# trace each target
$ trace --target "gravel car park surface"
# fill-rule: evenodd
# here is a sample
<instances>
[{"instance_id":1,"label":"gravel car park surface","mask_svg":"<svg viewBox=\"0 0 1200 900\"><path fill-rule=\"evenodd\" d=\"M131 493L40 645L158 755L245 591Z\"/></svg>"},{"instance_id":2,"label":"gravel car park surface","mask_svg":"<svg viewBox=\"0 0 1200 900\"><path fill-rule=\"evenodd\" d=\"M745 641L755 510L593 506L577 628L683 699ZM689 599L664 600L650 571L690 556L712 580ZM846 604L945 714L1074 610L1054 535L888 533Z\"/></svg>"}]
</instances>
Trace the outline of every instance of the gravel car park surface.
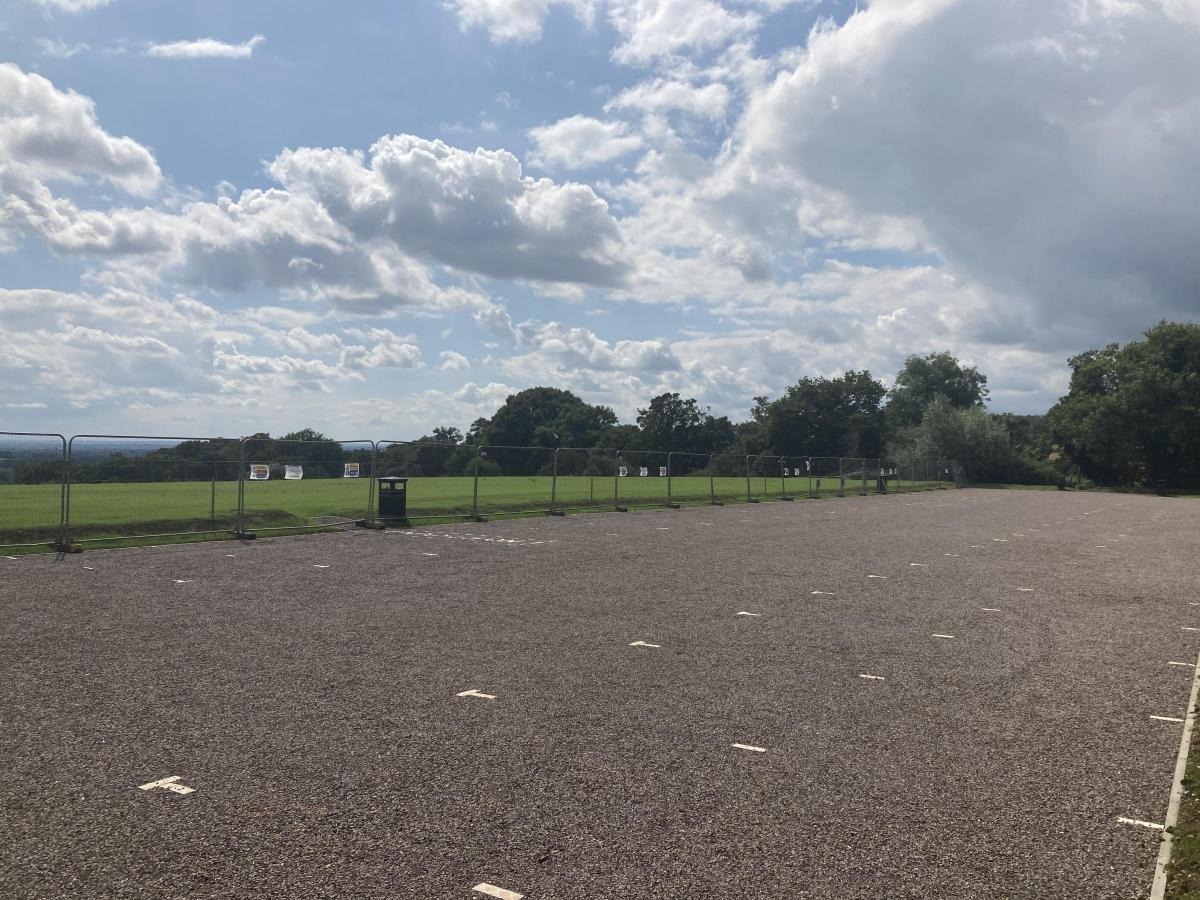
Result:
<instances>
[{"instance_id":1,"label":"gravel car park surface","mask_svg":"<svg viewBox=\"0 0 1200 900\"><path fill-rule=\"evenodd\" d=\"M1200 643L1196 556L1200 503L1117 494L963 490L916 494L518 520L0 560L0 897L205 897L472 898L482 884L533 900L597 898L1130 898L1148 895L1161 832L1122 820L1163 823L1191 684ZM193 793L141 787L174 776Z\"/></svg>"}]
</instances>

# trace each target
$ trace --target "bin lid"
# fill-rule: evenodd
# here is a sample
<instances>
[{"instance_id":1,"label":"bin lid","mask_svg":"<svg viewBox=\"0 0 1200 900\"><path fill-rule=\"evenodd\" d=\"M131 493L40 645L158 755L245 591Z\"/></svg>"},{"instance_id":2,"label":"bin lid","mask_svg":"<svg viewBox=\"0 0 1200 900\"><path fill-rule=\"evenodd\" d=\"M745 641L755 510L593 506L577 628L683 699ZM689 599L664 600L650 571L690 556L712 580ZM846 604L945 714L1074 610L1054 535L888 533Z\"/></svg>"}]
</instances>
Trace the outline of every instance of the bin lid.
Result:
<instances>
[{"instance_id":1,"label":"bin lid","mask_svg":"<svg viewBox=\"0 0 1200 900\"><path fill-rule=\"evenodd\" d=\"M376 478L377 482L396 484L406 484L409 479L407 477L388 476Z\"/></svg>"}]
</instances>

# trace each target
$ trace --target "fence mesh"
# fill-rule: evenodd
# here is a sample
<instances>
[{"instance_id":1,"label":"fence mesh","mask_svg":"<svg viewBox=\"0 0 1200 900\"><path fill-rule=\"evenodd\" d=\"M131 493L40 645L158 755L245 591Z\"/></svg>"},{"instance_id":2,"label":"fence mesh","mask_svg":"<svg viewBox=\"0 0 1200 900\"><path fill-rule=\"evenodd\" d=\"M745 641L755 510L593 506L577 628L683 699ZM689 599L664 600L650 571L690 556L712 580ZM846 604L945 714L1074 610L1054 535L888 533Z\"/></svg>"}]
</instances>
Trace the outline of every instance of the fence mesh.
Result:
<instances>
[{"instance_id":1,"label":"fence mesh","mask_svg":"<svg viewBox=\"0 0 1200 900\"><path fill-rule=\"evenodd\" d=\"M559 448L557 458L556 509L564 510L617 506L616 496L618 463L616 450L605 448Z\"/></svg>"},{"instance_id":2,"label":"fence mesh","mask_svg":"<svg viewBox=\"0 0 1200 900\"><path fill-rule=\"evenodd\" d=\"M618 505L630 507L641 506L664 505L668 503L668 453L653 451L627 451L619 451L617 458L618 470L617 487Z\"/></svg>"},{"instance_id":3,"label":"fence mesh","mask_svg":"<svg viewBox=\"0 0 1200 900\"><path fill-rule=\"evenodd\" d=\"M479 474L475 508L479 515L549 510L555 493L555 452L553 448L540 447L486 446L479 449Z\"/></svg>"},{"instance_id":4,"label":"fence mesh","mask_svg":"<svg viewBox=\"0 0 1200 900\"><path fill-rule=\"evenodd\" d=\"M0 433L0 547L13 547L51 545L59 540L62 519L63 485L66 463L67 442L64 436L55 434L10 433Z\"/></svg>"},{"instance_id":5,"label":"fence mesh","mask_svg":"<svg viewBox=\"0 0 1200 900\"><path fill-rule=\"evenodd\" d=\"M669 454L668 468L669 472L668 488L670 500L676 503L711 503L714 497L714 488L710 454L675 451Z\"/></svg>"},{"instance_id":6,"label":"fence mesh","mask_svg":"<svg viewBox=\"0 0 1200 900\"><path fill-rule=\"evenodd\" d=\"M371 518L374 491L374 442L367 440L286 440L252 436L243 440L241 445L243 530L268 530L322 528Z\"/></svg>"},{"instance_id":7,"label":"fence mesh","mask_svg":"<svg viewBox=\"0 0 1200 900\"><path fill-rule=\"evenodd\" d=\"M120 538L203 534L235 530L238 501L237 441L218 438L198 438L80 435L69 440L64 504L67 524L65 537L76 543Z\"/></svg>"},{"instance_id":8,"label":"fence mesh","mask_svg":"<svg viewBox=\"0 0 1200 900\"><path fill-rule=\"evenodd\" d=\"M406 477L406 518L421 520L447 517L460 518L471 515L475 480L474 475L478 447L471 445L442 442L379 441L376 446L376 467L379 477ZM390 512L385 516L378 510L380 519L398 518Z\"/></svg>"}]
</instances>

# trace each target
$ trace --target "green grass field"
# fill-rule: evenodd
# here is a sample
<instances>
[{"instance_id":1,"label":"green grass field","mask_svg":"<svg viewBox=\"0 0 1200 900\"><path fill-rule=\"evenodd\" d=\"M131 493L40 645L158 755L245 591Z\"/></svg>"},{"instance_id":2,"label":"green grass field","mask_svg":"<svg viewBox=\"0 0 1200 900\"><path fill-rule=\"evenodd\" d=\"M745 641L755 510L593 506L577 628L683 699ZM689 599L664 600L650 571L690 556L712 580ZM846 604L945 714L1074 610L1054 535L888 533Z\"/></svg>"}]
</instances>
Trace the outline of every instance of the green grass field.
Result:
<instances>
[{"instance_id":1,"label":"green grass field","mask_svg":"<svg viewBox=\"0 0 1200 900\"><path fill-rule=\"evenodd\" d=\"M671 500L682 503L704 503L714 495L720 502L779 499L786 488L780 477L717 477L697 476L663 477L560 476L555 489L549 476L483 476L478 480L478 509L482 516L548 510L553 489L556 508L577 509L664 504ZM228 531L234 527L237 508L237 482L186 482L77 484L70 488L71 537L83 540L180 532ZM318 526L326 516L356 520L367 516L371 483L365 478L251 482L245 484L247 525L256 529ZM58 485L0 485L0 546L54 541L60 520L60 489ZM413 477L408 482L407 506L410 519L469 516L473 509L474 479L470 477ZM785 481L788 497L805 497L810 491L810 479L791 477ZM838 492L837 478L822 478L820 494L830 497ZM925 489L937 484L892 481L891 490ZM862 481L847 482L846 494L862 493Z\"/></svg>"}]
</instances>

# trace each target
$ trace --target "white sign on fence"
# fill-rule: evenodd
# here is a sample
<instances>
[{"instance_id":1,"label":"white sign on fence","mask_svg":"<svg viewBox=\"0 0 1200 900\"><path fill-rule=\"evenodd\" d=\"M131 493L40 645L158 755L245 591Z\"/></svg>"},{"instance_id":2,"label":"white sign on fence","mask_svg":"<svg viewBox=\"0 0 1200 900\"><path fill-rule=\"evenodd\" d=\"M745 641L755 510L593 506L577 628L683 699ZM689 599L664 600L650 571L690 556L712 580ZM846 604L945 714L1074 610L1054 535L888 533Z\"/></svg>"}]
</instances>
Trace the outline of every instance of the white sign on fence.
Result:
<instances>
[{"instance_id":1,"label":"white sign on fence","mask_svg":"<svg viewBox=\"0 0 1200 900\"><path fill-rule=\"evenodd\" d=\"M624 466L620 466L617 474L621 477L626 477L628 474L628 469Z\"/></svg>"},{"instance_id":2,"label":"white sign on fence","mask_svg":"<svg viewBox=\"0 0 1200 900\"><path fill-rule=\"evenodd\" d=\"M299 480L303 479L303 467L298 465L297 466L285 465L285 480Z\"/></svg>"},{"instance_id":3,"label":"white sign on fence","mask_svg":"<svg viewBox=\"0 0 1200 900\"><path fill-rule=\"evenodd\" d=\"M811 460L806 460L806 471L807 471L811 472Z\"/></svg>"},{"instance_id":4,"label":"white sign on fence","mask_svg":"<svg viewBox=\"0 0 1200 900\"><path fill-rule=\"evenodd\" d=\"M250 464L250 480L268 480L270 476L270 470L268 465L262 464Z\"/></svg>"},{"instance_id":5,"label":"white sign on fence","mask_svg":"<svg viewBox=\"0 0 1200 900\"><path fill-rule=\"evenodd\" d=\"M668 477L668 471L667 467L659 467L659 477Z\"/></svg>"},{"instance_id":6,"label":"white sign on fence","mask_svg":"<svg viewBox=\"0 0 1200 900\"><path fill-rule=\"evenodd\" d=\"M648 477L648 467L639 467L639 477Z\"/></svg>"},{"instance_id":7,"label":"white sign on fence","mask_svg":"<svg viewBox=\"0 0 1200 900\"><path fill-rule=\"evenodd\" d=\"M360 463L344 463L344 478L356 478L360 477Z\"/></svg>"}]
</instances>

